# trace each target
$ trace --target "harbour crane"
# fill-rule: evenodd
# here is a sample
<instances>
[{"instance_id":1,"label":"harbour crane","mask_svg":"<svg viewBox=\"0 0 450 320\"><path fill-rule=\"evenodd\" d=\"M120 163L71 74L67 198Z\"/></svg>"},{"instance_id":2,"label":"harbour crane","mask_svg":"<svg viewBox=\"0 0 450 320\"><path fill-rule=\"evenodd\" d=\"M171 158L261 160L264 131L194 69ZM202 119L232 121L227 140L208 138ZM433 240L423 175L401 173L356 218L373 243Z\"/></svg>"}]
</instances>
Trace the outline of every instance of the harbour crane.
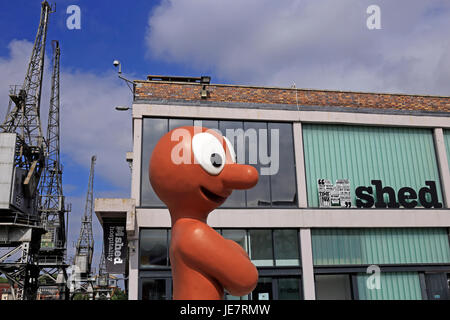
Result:
<instances>
[{"instance_id":1,"label":"harbour crane","mask_svg":"<svg viewBox=\"0 0 450 320\"><path fill-rule=\"evenodd\" d=\"M42 271L52 280L48 285L52 286L54 285L58 286L60 290L59 297L68 297L67 290L67 275L66 268L69 266L65 263L67 230L65 224L67 220L65 216L70 210L70 205L66 209L65 198L63 194L62 175L62 166L60 160L60 49L59 42L55 40L51 42L53 47L52 64L51 94L48 119L47 134L45 142L45 164L39 188L40 198L39 205L40 217L46 232L42 237L39 254L39 265ZM58 279L57 275L64 278L63 283L57 283Z\"/></svg>"},{"instance_id":2,"label":"harbour crane","mask_svg":"<svg viewBox=\"0 0 450 320\"><path fill-rule=\"evenodd\" d=\"M25 78L23 84L12 86L9 94L10 100L5 120L0 126L0 153L2 162L0 168L0 236L1 240L0 265L0 273L4 274L10 283L14 300L30 300L35 299L38 285L39 270L37 256L39 249L41 236L45 231L41 223L38 207L39 196L38 187L45 164L45 150L40 118L40 110L45 51L49 18L54 9L47 1L42 1L41 6L40 20Z\"/></svg>"},{"instance_id":3,"label":"harbour crane","mask_svg":"<svg viewBox=\"0 0 450 320\"><path fill-rule=\"evenodd\" d=\"M94 247L94 241L92 229L92 222L93 204L94 206L93 197L94 170L96 159L95 155L91 157L91 162L89 179L85 205L85 210L81 222L80 234L76 246L76 250L74 259L73 274L72 278L76 283L71 286L71 295L78 292L83 292L92 293L93 288L91 276L92 271L91 269Z\"/></svg>"}]
</instances>

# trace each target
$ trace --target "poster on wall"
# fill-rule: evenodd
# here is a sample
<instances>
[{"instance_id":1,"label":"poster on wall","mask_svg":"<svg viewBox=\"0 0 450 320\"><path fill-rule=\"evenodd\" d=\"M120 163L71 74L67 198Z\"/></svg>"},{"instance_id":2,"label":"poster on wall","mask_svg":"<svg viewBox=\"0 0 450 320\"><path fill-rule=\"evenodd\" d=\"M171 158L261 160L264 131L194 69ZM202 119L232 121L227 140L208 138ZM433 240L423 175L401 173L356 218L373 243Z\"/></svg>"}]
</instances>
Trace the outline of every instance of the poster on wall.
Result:
<instances>
[{"instance_id":1,"label":"poster on wall","mask_svg":"<svg viewBox=\"0 0 450 320\"><path fill-rule=\"evenodd\" d=\"M351 208L350 183L348 179L337 179L334 186L329 180L325 179L318 179L318 184L319 206L322 208L329 208L336 207L343 208Z\"/></svg>"},{"instance_id":2,"label":"poster on wall","mask_svg":"<svg viewBox=\"0 0 450 320\"><path fill-rule=\"evenodd\" d=\"M104 234L104 251L106 267L107 272L117 274L125 273L126 262L127 258L127 242L125 226L125 221L121 222L106 222L106 220L103 224Z\"/></svg>"}]
</instances>

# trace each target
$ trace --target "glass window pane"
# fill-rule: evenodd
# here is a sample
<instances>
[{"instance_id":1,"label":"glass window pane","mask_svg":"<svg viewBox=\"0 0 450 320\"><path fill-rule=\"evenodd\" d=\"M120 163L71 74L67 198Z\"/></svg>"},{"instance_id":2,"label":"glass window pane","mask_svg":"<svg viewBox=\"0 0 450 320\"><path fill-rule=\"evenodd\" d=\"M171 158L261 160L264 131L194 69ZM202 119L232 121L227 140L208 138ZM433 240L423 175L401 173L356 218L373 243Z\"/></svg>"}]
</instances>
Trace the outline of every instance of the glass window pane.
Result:
<instances>
[{"instance_id":1,"label":"glass window pane","mask_svg":"<svg viewBox=\"0 0 450 320\"><path fill-rule=\"evenodd\" d=\"M200 126L211 129L215 129L218 130L219 128L219 121L215 120L208 120L200 119L194 121L194 125L198 126L202 125Z\"/></svg>"},{"instance_id":2,"label":"glass window pane","mask_svg":"<svg viewBox=\"0 0 450 320\"><path fill-rule=\"evenodd\" d=\"M236 242L248 253L247 243L246 238L246 230L230 229L223 229L222 234L224 238L232 240Z\"/></svg>"},{"instance_id":3,"label":"glass window pane","mask_svg":"<svg viewBox=\"0 0 450 320\"><path fill-rule=\"evenodd\" d=\"M256 186L246 191L247 197L247 207L265 207L270 206L270 177L267 173L263 175L261 168L266 168L263 171L267 171L268 164L263 163L268 154L267 131L267 123L255 122L245 122L244 127L245 133L244 137L245 149L245 163L252 165L258 170L259 175L259 179Z\"/></svg>"},{"instance_id":4,"label":"glass window pane","mask_svg":"<svg viewBox=\"0 0 450 320\"><path fill-rule=\"evenodd\" d=\"M226 292L224 295L224 300L249 300L249 295L241 296L242 297L237 296L233 296L230 294Z\"/></svg>"},{"instance_id":5,"label":"glass window pane","mask_svg":"<svg viewBox=\"0 0 450 320\"><path fill-rule=\"evenodd\" d=\"M258 282L256 288L252 291L251 296L252 294L252 300L272 300L273 298L272 282L272 278L268 277L259 277Z\"/></svg>"},{"instance_id":6,"label":"glass window pane","mask_svg":"<svg viewBox=\"0 0 450 320\"><path fill-rule=\"evenodd\" d=\"M168 255L167 230L155 229L147 229L141 231L139 247L140 247L140 266L146 268L144 267L157 266L168 266Z\"/></svg>"},{"instance_id":7,"label":"glass window pane","mask_svg":"<svg viewBox=\"0 0 450 320\"><path fill-rule=\"evenodd\" d=\"M243 134L243 121L219 121L219 128L222 134L226 136L229 139L233 146L238 159L237 160L238 163L245 163L244 157L244 152L245 150L243 144L239 147L243 156L239 157L238 150L238 135L237 129L241 129ZM242 207L246 207L245 196L245 190L233 190L233 192L221 206L225 208L228 207L235 207L233 208ZM228 134L226 133L228 129Z\"/></svg>"},{"instance_id":8,"label":"glass window pane","mask_svg":"<svg viewBox=\"0 0 450 320\"><path fill-rule=\"evenodd\" d=\"M171 229L166 230L168 231L168 244L167 244L169 249L170 249L171 239ZM171 266L170 253L168 256L168 266ZM170 250L167 251L170 252Z\"/></svg>"},{"instance_id":9,"label":"glass window pane","mask_svg":"<svg viewBox=\"0 0 450 320\"><path fill-rule=\"evenodd\" d=\"M301 299L300 288L300 279L298 278L279 278L278 281L278 300L299 300Z\"/></svg>"},{"instance_id":10,"label":"glass window pane","mask_svg":"<svg viewBox=\"0 0 450 320\"><path fill-rule=\"evenodd\" d=\"M272 206L297 207L296 173L295 168L294 145L293 139L292 124L288 123L268 123L268 129L270 153L271 163L270 161L271 171L270 179L271 185L271 200Z\"/></svg>"},{"instance_id":11,"label":"glass window pane","mask_svg":"<svg viewBox=\"0 0 450 320\"><path fill-rule=\"evenodd\" d=\"M350 276L347 274L338 274L333 275L315 275L316 299L319 300L351 300L351 289Z\"/></svg>"},{"instance_id":12,"label":"glass window pane","mask_svg":"<svg viewBox=\"0 0 450 320\"><path fill-rule=\"evenodd\" d=\"M169 131L170 131L176 128L186 126L193 126L193 120L191 119L169 119Z\"/></svg>"},{"instance_id":13,"label":"glass window pane","mask_svg":"<svg viewBox=\"0 0 450 320\"><path fill-rule=\"evenodd\" d=\"M163 300L167 299L166 290L166 280L164 279L154 279L148 278L150 279L143 279L142 282L142 300Z\"/></svg>"},{"instance_id":14,"label":"glass window pane","mask_svg":"<svg viewBox=\"0 0 450 320\"><path fill-rule=\"evenodd\" d=\"M142 152L141 175L141 206L160 207L165 207L164 203L157 197L152 188L149 179L148 171L150 158L153 150L159 140L164 134L168 132L168 120L166 119L144 118L142 122L143 127L142 134Z\"/></svg>"},{"instance_id":15,"label":"glass window pane","mask_svg":"<svg viewBox=\"0 0 450 320\"><path fill-rule=\"evenodd\" d=\"M272 238L272 230L257 229L259 230L249 230L250 244L250 257L253 263L257 266L273 266L273 261Z\"/></svg>"},{"instance_id":16,"label":"glass window pane","mask_svg":"<svg viewBox=\"0 0 450 320\"><path fill-rule=\"evenodd\" d=\"M299 238L297 230L293 229L279 229L274 231L273 236L274 236L275 256L275 262L277 266L300 265L299 254Z\"/></svg>"}]
</instances>

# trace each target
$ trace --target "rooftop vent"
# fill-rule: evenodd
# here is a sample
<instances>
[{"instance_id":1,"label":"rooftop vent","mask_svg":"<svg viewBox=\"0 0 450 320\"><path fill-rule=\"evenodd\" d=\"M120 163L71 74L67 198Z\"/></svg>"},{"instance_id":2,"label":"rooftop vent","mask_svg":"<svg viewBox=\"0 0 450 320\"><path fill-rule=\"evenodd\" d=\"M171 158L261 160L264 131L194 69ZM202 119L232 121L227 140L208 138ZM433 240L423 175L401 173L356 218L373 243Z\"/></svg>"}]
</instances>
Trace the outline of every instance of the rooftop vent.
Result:
<instances>
[{"instance_id":1,"label":"rooftop vent","mask_svg":"<svg viewBox=\"0 0 450 320\"><path fill-rule=\"evenodd\" d=\"M150 75L146 77L148 81L157 81L178 82L196 83L203 84L209 84L211 80L210 76L193 77L173 76L166 76L154 75Z\"/></svg>"}]
</instances>

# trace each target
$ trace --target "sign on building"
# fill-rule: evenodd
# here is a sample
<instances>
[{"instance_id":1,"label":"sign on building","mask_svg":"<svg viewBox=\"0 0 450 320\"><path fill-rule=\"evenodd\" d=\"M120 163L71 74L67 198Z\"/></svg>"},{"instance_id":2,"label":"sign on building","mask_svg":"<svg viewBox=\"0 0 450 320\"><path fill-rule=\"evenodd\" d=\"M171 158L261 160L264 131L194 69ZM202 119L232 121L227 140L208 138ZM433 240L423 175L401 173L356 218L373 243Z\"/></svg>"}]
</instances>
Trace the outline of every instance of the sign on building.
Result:
<instances>
[{"instance_id":1,"label":"sign on building","mask_svg":"<svg viewBox=\"0 0 450 320\"><path fill-rule=\"evenodd\" d=\"M107 272L115 274L125 273L125 270L127 261L127 240L126 235L125 222L106 222L106 220L103 224L104 232L104 251L106 267Z\"/></svg>"},{"instance_id":2,"label":"sign on building","mask_svg":"<svg viewBox=\"0 0 450 320\"><path fill-rule=\"evenodd\" d=\"M351 207L350 186L350 183L348 179L337 179L334 186L329 180L325 179L318 179L319 206L322 208L340 207L349 208Z\"/></svg>"}]
</instances>

